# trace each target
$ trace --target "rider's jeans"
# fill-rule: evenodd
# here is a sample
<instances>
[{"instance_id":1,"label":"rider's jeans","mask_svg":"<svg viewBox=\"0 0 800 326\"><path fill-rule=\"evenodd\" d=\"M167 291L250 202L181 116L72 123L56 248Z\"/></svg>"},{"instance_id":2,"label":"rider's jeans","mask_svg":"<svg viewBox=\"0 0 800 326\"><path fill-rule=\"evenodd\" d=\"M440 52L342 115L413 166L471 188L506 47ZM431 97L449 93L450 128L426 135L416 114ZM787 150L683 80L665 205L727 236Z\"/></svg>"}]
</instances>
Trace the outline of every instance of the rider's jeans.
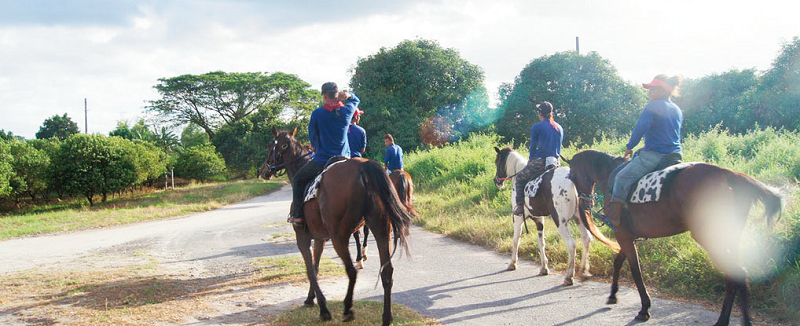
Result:
<instances>
[{"instance_id":1,"label":"rider's jeans","mask_svg":"<svg viewBox=\"0 0 800 326\"><path fill-rule=\"evenodd\" d=\"M662 157L666 155L658 152L640 150L637 155L633 157L629 164L619 171L615 179L611 201L624 202L628 202L625 197L629 195L632 187L639 179L648 173L652 172L656 168Z\"/></svg>"}]
</instances>

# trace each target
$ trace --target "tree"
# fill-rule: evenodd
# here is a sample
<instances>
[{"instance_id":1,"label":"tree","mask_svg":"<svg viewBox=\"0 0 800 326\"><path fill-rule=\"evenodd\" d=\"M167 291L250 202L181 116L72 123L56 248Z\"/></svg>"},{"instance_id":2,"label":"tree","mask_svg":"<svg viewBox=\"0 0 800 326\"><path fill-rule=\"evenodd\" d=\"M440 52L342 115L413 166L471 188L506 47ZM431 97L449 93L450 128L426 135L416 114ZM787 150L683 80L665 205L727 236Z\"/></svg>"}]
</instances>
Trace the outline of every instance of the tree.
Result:
<instances>
[{"instance_id":1,"label":"tree","mask_svg":"<svg viewBox=\"0 0 800 326\"><path fill-rule=\"evenodd\" d=\"M12 163L14 159L10 152L10 145L5 139L0 139L0 196L5 196L10 194L12 189L10 185L10 181L14 176Z\"/></svg>"},{"instance_id":2,"label":"tree","mask_svg":"<svg viewBox=\"0 0 800 326\"><path fill-rule=\"evenodd\" d=\"M771 68L765 72L761 79L761 83L758 89L758 106L752 111L764 124L776 127L782 127L794 130L800 129L800 37L795 37L792 41L784 44L778 56L773 62Z\"/></svg>"},{"instance_id":3,"label":"tree","mask_svg":"<svg viewBox=\"0 0 800 326\"><path fill-rule=\"evenodd\" d=\"M159 79L159 84L154 87L162 98L149 102L148 111L155 113L164 123L175 127L191 123L201 127L212 140L217 129L226 125L232 125L252 114L264 110L274 113L276 117L284 111L294 114L311 110L317 104L319 93L309 89L310 85L296 76L280 72L269 74L259 72L241 73L229 73L219 71L198 75L183 75L176 77Z\"/></svg>"},{"instance_id":4,"label":"tree","mask_svg":"<svg viewBox=\"0 0 800 326\"><path fill-rule=\"evenodd\" d=\"M416 149L426 143L434 145L455 139L467 130L460 130L468 124L469 112L463 108L474 108L474 103L489 103L483 84L484 76L481 68L462 59L456 50L443 48L434 41L420 39L412 41L407 40L390 49L382 48L375 54L359 60L353 70L350 86L362 101L360 107L366 111L361 123L368 135L368 153L382 153L383 144L382 137L385 133L392 133L399 144L408 150Z\"/></svg>"},{"instance_id":5,"label":"tree","mask_svg":"<svg viewBox=\"0 0 800 326\"><path fill-rule=\"evenodd\" d=\"M167 169L168 160L169 160L168 156L163 150L152 143L141 140L134 140L130 143L135 147L133 151L135 155L134 161L136 169L136 185L143 185L154 182L154 181L162 176Z\"/></svg>"},{"instance_id":6,"label":"tree","mask_svg":"<svg viewBox=\"0 0 800 326\"><path fill-rule=\"evenodd\" d=\"M68 117L66 113L62 116L54 115L54 116L45 120L43 124L35 135L37 139L44 139L54 137L56 137L61 140L64 140L71 135L79 133L78 125Z\"/></svg>"},{"instance_id":7,"label":"tree","mask_svg":"<svg viewBox=\"0 0 800 326\"><path fill-rule=\"evenodd\" d=\"M535 104L545 101L553 102L557 122L564 128L564 140L566 144L573 142L590 142L604 134L613 135L625 135L630 133L641 110L647 101L643 89L623 82L610 62L594 52L583 55L571 51L540 57L530 62L517 76L513 85L505 84L500 87L500 103L498 107L502 111L502 116L495 125L497 132L507 140L514 139L518 144L529 138L531 125L539 121L535 108Z\"/></svg>"},{"instance_id":8,"label":"tree","mask_svg":"<svg viewBox=\"0 0 800 326\"><path fill-rule=\"evenodd\" d=\"M10 181L12 189L11 194L19 203L19 198L23 195L29 196L32 200L36 200L36 195L44 193L47 188L46 178L46 174L50 161L46 151L37 149L27 142L16 140L11 140L9 144L10 153L14 158L12 165L14 175Z\"/></svg>"},{"instance_id":9,"label":"tree","mask_svg":"<svg viewBox=\"0 0 800 326\"><path fill-rule=\"evenodd\" d=\"M683 132L690 134L702 132L721 123L723 127L734 133L744 133L749 129L755 126L757 118L751 109L756 105L754 95L759 83L759 78L754 69L746 70L733 70L720 74L714 74L695 80L685 80L681 89L682 96L674 99L684 112L684 121Z\"/></svg>"},{"instance_id":10,"label":"tree","mask_svg":"<svg viewBox=\"0 0 800 326\"><path fill-rule=\"evenodd\" d=\"M100 194L104 203L108 194L123 190L135 184L137 178L135 146L129 141L119 137L107 137L100 135L90 135L78 134L70 137L63 142L53 155L48 173L49 184L59 186L61 190L71 194L79 193L84 195L92 206L94 196Z\"/></svg>"},{"instance_id":11,"label":"tree","mask_svg":"<svg viewBox=\"0 0 800 326\"><path fill-rule=\"evenodd\" d=\"M225 169L225 162L221 156L216 151L213 145L203 145L189 148L182 152L175 163L175 174L180 177L194 179L204 181L221 176Z\"/></svg>"},{"instance_id":12,"label":"tree","mask_svg":"<svg viewBox=\"0 0 800 326\"><path fill-rule=\"evenodd\" d=\"M23 140L25 139L23 137L14 135L13 132L10 131L6 132L5 130L1 129L0 130L0 140L10 140L14 139Z\"/></svg>"},{"instance_id":13,"label":"tree","mask_svg":"<svg viewBox=\"0 0 800 326\"><path fill-rule=\"evenodd\" d=\"M204 145L210 143L208 135L200 128L194 124L188 124L181 133L180 143L183 148L187 148L199 145Z\"/></svg>"}]
</instances>

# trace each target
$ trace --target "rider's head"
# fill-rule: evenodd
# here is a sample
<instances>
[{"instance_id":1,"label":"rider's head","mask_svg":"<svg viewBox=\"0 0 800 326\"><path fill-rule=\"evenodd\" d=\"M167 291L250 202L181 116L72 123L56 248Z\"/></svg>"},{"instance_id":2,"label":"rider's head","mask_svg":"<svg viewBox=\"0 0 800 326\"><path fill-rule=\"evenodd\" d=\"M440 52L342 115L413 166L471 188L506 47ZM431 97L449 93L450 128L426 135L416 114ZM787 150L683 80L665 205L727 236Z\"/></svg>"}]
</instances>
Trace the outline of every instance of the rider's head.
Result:
<instances>
[{"instance_id":1,"label":"rider's head","mask_svg":"<svg viewBox=\"0 0 800 326\"><path fill-rule=\"evenodd\" d=\"M394 144L394 140L392 135L389 133L388 133L384 135L384 142L386 147L390 146Z\"/></svg>"},{"instance_id":2,"label":"rider's head","mask_svg":"<svg viewBox=\"0 0 800 326\"><path fill-rule=\"evenodd\" d=\"M544 101L544 102L537 104L536 107L538 109L538 113L540 120L549 120L553 118L553 113L554 109L552 104L548 101Z\"/></svg>"},{"instance_id":3,"label":"rider's head","mask_svg":"<svg viewBox=\"0 0 800 326\"><path fill-rule=\"evenodd\" d=\"M644 83L642 84L644 88L648 89L648 96L650 100L668 99L671 96L675 97L679 96L678 88L681 83L681 76L675 76L669 77L664 74L659 74L649 83Z\"/></svg>"},{"instance_id":4,"label":"rider's head","mask_svg":"<svg viewBox=\"0 0 800 326\"><path fill-rule=\"evenodd\" d=\"M321 90L323 97L325 101L332 101L337 99L338 89L338 87L336 83L332 82L327 82L322 85Z\"/></svg>"}]
</instances>

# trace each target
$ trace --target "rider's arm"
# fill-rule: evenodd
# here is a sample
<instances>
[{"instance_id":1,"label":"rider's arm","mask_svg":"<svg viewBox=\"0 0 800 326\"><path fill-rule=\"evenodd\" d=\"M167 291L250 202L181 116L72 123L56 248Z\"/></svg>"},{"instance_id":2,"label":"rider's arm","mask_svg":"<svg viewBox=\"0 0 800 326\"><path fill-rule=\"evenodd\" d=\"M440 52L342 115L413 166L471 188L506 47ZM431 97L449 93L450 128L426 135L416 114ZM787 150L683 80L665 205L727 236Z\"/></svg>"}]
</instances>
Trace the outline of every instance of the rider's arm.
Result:
<instances>
[{"instance_id":1,"label":"rider's arm","mask_svg":"<svg viewBox=\"0 0 800 326\"><path fill-rule=\"evenodd\" d=\"M639 143L641 139L644 135L647 130L649 130L652 123L653 117L653 113L651 103L646 106L638 120L628 143L625 147L629 150L632 150Z\"/></svg>"},{"instance_id":2,"label":"rider's arm","mask_svg":"<svg viewBox=\"0 0 800 326\"><path fill-rule=\"evenodd\" d=\"M350 119L352 119L353 114L355 113L355 109L357 108L360 103L360 100L354 93L350 92L349 97L344 100L344 107L341 108L342 112ZM349 124L350 120L348 120Z\"/></svg>"},{"instance_id":3,"label":"rider's arm","mask_svg":"<svg viewBox=\"0 0 800 326\"><path fill-rule=\"evenodd\" d=\"M317 120L314 113L312 112L311 118L308 127L309 140L310 140L312 148L315 150L320 148L319 145L319 133L317 124Z\"/></svg>"},{"instance_id":4,"label":"rider's arm","mask_svg":"<svg viewBox=\"0 0 800 326\"><path fill-rule=\"evenodd\" d=\"M536 124L533 125L531 129L530 143L529 148L529 159L533 158L533 156L536 152L538 147L538 134L536 126Z\"/></svg>"}]
</instances>

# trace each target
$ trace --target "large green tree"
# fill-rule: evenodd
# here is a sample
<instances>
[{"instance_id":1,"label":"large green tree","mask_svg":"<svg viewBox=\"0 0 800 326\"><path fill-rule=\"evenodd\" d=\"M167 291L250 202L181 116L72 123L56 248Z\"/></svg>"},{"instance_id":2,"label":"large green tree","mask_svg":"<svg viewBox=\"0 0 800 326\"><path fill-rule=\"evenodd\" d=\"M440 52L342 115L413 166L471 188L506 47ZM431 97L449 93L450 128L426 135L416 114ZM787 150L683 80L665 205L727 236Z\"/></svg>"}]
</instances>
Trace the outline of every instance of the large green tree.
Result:
<instances>
[{"instance_id":1,"label":"large green tree","mask_svg":"<svg viewBox=\"0 0 800 326\"><path fill-rule=\"evenodd\" d=\"M436 145L458 138L467 129L473 127L473 122L468 118L479 102L485 104L489 102L483 84L484 76L481 68L464 60L456 49L443 48L435 41L419 39L403 41L392 49L382 48L376 53L358 60L349 84L362 101L360 106L366 113L362 116L361 125L368 134L367 155L373 157L381 155L384 147L382 137L386 133L392 133L399 144L408 150L416 149L426 143Z\"/></svg>"},{"instance_id":2,"label":"large green tree","mask_svg":"<svg viewBox=\"0 0 800 326\"><path fill-rule=\"evenodd\" d=\"M11 154L10 146L9 142L3 139L0 139L0 196L5 196L10 194L11 190L10 181L14 176L12 163L13 161L13 157Z\"/></svg>"},{"instance_id":3,"label":"large green tree","mask_svg":"<svg viewBox=\"0 0 800 326\"><path fill-rule=\"evenodd\" d=\"M759 78L754 69L746 70L733 70L720 74L714 74L695 80L685 80L681 88L682 96L674 99L684 112L684 121L683 132L689 134L700 133L718 124L734 133L743 133L756 124L757 118L753 109L756 104L755 94L759 83Z\"/></svg>"},{"instance_id":4,"label":"large green tree","mask_svg":"<svg viewBox=\"0 0 800 326\"><path fill-rule=\"evenodd\" d=\"M265 110L277 116L285 111L288 115L301 114L312 110L318 102L319 92L309 89L310 85L295 75L278 72L268 74L259 72L231 73L218 71L199 75L184 75L168 78L161 78L155 87L161 98L149 102L147 110L155 114L167 125L180 126L190 123L202 128L212 140L216 131L223 126L233 125L254 113Z\"/></svg>"},{"instance_id":5,"label":"large green tree","mask_svg":"<svg viewBox=\"0 0 800 326\"><path fill-rule=\"evenodd\" d=\"M183 151L178 158L175 164L175 175L182 178L187 178L205 181L214 178L220 177L225 170L225 162L219 153L217 153L213 145L204 145L191 147Z\"/></svg>"},{"instance_id":6,"label":"large green tree","mask_svg":"<svg viewBox=\"0 0 800 326\"><path fill-rule=\"evenodd\" d=\"M564 129L564 142L590 142L604 134L611 135L627 135L632 130L641 109L646 103L646 96L641 88L629 84L622 80L610 62L594 52L583 55L570 51L537 58L528 64L515 79L514 84L506 84L500 87L500 103L498 107L503 113L495 125L497 133L508 140L514 139L517 144L528 141L531 126L539 121L535 105L546 100L554 104L556 119Z\"/></svg>"},{"instance_id":7,"label":"large green tree","mask_svg":"<svg viewBox=\"0 0 800 326\"><path fill-rule=\"evenodd\" d=\"M778 127L783 127L795 130L800 129L800 37L794 37L792 41L784 44L779 54L773 62L771 67L762 75L758 98L758 107L754 108L753 112L763 124Z\"/></svg>"},{"instance_id":8,"label":"large green tree","mask_svg":"<svg viewBox=\"0 0 800 326\"><path fill-rule=\"evenodd\" d=\"M78 125L65 113L63 116L54 115L54 116L45 120L43 124L35 135L37 139L43 139L56 137L62 141L71 135L79 133Z\"/></svg>"},{"instance_id":9,"label":"large green tree","mask_svg":"<svg viewBox=\"0 0 800 326\"><path fill-rule=\"evenodd\" d=\"M44 193L47 188L46 178L46 174L50 161L46 151L37 149L31 144L27 142L14 139L9 142L10 152L14 159L12 164L14 175L10 182L12 189L12 195L18 202L21 196L25 195L35 200L37 195Z\"/></svg>"}]
</instances>

